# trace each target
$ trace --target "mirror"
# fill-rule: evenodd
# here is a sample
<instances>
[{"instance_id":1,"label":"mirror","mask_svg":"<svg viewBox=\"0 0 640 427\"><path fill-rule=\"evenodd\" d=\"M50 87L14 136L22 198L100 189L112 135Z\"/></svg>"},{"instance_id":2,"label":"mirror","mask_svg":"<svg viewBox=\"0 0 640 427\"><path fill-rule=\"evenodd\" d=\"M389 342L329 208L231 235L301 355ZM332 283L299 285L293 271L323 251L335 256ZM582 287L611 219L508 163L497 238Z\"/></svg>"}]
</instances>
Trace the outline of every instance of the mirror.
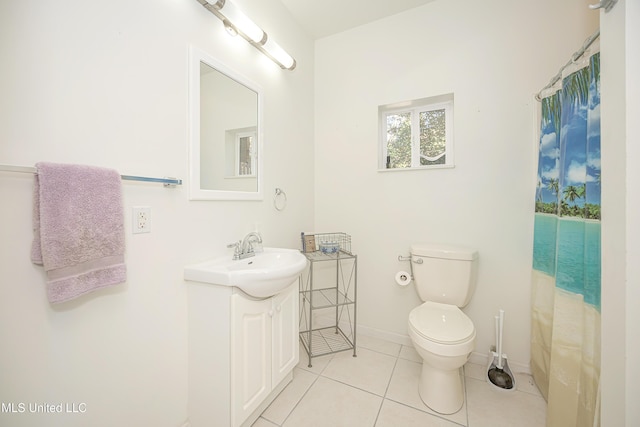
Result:
<instances>
[{"instance_id":1,"label":"mirror","mask_svg":"<svg viewBox=\"0 0 640 427\"><path fill-rule=\"evenodd\" d=\"M258 86L214 59L202 51L192 47L190 51L190 74L189 78L190 104L190 200L262 200L262 93Z\"/></svg>"}]
</instances>

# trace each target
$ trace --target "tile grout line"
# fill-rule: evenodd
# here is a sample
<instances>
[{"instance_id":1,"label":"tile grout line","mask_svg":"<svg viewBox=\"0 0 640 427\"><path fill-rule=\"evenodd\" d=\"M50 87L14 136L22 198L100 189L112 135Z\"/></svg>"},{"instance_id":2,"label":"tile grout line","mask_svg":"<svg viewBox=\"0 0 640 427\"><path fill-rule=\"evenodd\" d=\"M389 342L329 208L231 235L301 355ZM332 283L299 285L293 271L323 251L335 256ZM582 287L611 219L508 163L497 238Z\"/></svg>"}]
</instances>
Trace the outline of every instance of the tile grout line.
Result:
<instances>
[{"instance_id":1,"label":"tile grout line","mask_svg":"<svg viewBox=\"0 0 640 427\"><path fill-rule=\"evenodd\" d=\"M395 359L394 366L389 377L389 379L383 395L382 398L373 426L377 424L382 407L384 404L385 400L387 400L386 396L392 379L395 372L399 357L399 354Z\"/></svg>"},{"instance_id":2,"label":"tile grout line","mask_svg":"<svg viewBox=\"0 0 640 427\"><path fill-rule=\"evenodd\" d=\"M384 400L388 400L403 406L423 413L431 416L462 427L468 427L468 405L464 405L465 407L466 419L467 419L466 424L461 424L444 416L432 410L433 412L426 411L420 408L417 408L408 404L404 402L399 401L392 398L386 397L386 394L395 370L398 360L402 359L414 363L420 363L409 359L402 358L398 357L392 373L389 383L385 392ZM465 403L469 403L466 399L466 378L463 378L463 385L465 397ZM463 373L464 375L464 368Z\"/></svg>"},{"instance_id":3,"label":"tile grout line","mask_svg":"<svg viewBox=\"0 0 640 427\"><path fill-rule=\"evenodd\" d=\"M328 365L323 368L322 373L318 375L326 379L360 391L382 398L382 401L373 427L377 422L382 406L385 400L388 400L414 410L416 410L428 415L462 427L468 427L468 410L467 413L467 425L461 424L436 413L432 413L419 408L416 408L405 403L386 397L387 392L398 362L400 359L415 363L420 363L409 359L402 358L399 356L392 356L386 353L363 347L368 350L391 357L395 357L396 360L390 376L387 386L383 395L382 396L378 394L341 381L324 375L322 374ZM466 398L466 381L465 384L465 396Z\"/></svg>"},{"instance_id":4,"label":"tile grout line","mask_svg":"<svg viewBox=\"0 0 640 427\"><path fill-rule=\"evenodd\" d=\"M378 394L373 392L347 383L333 378L322 375L318 375L328 380L340 384L341 384L349 387L366 393L384 399L384 396L382 396Z\"/></svg>"},{"instance_id":5,"label":"tile grout line","mask_svg":"<svg viewBox=\"0 0 640 427\"><path fill-rule=\"evenodd\" d=\"M466 420L466 427L470 427L469 418L469 403L468 396L469 396L467 388L467 383L466 368L463 364L462 370L463 376L462 376L464 391L464 397L465 403L464 401Z\"/></svg>"},{"instance_id":6,"label":"tile grout line","mask_svg":"<svg viewBox=\"0 0 640 427\"><path fill-rule=\"evenodd\" d=\"M369 348L361 346L361 348L380 354L391 357L395 357L394 367L393 368L386 388L383 396L381 396L368 390L363 389L341 381L320 374L318 375L324 378L373 395L375 396L382 397L382 401L373 427L377 422L384 400L388 400L406 407L415 410L462 427L468 427L468 410L467 405L465 405L466 425L457 422L445 417L440 414L429 412L422 409L411 406L403 402L397 401L391 398L386 397L387 392L398 362L400 359L415 363L421 363L410 359L400 357L401 349L396 357L389 354ZM466 396L466 377L463 381L465 397L465 403L467 403ZM327 368L328 364L323 368L322 373ZM465 372L463 368L463 374Z\"/></svg>"},{"instance_id":7,"label":"tile grout line","mask_svg":"<svg viewBox=\"0 0 640 427\"><path fill-rule=\"evenodd\" d=\"M311 384L305 391L300 398L289 412L282 422L282 424L277 424L267 418L264 418L271 422L281 427L285 424L287 420L302 401L306 396L311 389L315 384L320 377L321 375L316 373L316 377ZM262 413L261 416L262 418Z\"/></svg>"},{"instance_id":8,"label":"tile grout line","mask_svg":"<svg viewBox=\"0 0 640 427\"><path fill-rule=\"evenodd\" d=\"M469 427L453 420L446 418L441 414L426 411L422 409L415 407L403 402L390 398L386 398L383 400L387 400L403 406L407 408L421 412L430 416L447 422L461 427Z\"/></svg>"},{"instance_id":9,"label":"tile grout line","mask_svg":"<svg viewBox=\"0 0 640 427\"><path fill-rule=\"evenodd\" d=\"M297 367L305 372L306 372L316 376L316 377L311 384L305 391L300 398L293 407L288 413L282 422L282 424L278 424L271 420L263 416L263 414L266 410L261 413L259 418L263 418L271 423L275 424L279 427L282 427L287 420L302 401L309 391L317 381L328 365L328 361L327 364L317 373L309 370L309 366ZM312 359L307 356L307 363L311 363ZM332 360L335 354L331 354L329 360Z\"/></svg>"}]
</instances>

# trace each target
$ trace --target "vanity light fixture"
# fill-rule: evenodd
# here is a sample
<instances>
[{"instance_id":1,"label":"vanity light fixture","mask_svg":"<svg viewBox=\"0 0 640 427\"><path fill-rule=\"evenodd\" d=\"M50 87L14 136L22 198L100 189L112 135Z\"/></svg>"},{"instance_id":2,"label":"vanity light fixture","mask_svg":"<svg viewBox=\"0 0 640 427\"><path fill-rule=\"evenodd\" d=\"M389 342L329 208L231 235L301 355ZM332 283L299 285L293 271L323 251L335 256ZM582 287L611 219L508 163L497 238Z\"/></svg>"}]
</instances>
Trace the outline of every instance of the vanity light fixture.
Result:
<instances>
[{"instance_id":1,"label":"vanity light fixture","mask_svg":"<svg viewBox=\"0 0 640 427\"><path fill-rule=\"evenodd\" d=\"M276 42L269 38L266 32L265 32L229 0L196 0L200 3L208 10L222 20L226 30L229 34L234 35L239 34L250 43L282 68L292 70L296 67L296 61L280 46Z\"/></svg>"}]
</instances>

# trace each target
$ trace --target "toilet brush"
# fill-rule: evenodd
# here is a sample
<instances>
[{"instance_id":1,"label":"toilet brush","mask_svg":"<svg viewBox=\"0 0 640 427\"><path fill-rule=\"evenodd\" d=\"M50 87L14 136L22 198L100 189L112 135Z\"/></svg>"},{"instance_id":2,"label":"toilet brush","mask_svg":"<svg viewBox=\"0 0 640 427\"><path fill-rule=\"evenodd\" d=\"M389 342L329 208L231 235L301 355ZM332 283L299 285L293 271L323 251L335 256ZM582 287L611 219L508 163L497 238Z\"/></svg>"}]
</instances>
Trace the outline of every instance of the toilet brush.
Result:
<instances>
[{"instance_id":1,"label":"toilet brush","mask_svg":"<svg viewBox=\"0 0 640 427\"><path fill-rule=\"evenodd\" d=\"M514 389L515 381L511 372L507 365L506 359L502 352L502 341L504 317L504 310L501 309L499 313L499 317L496 317L497 352L497 364L494 365L495 359L492 362L487 374L490 383L501 389L509 390Z\"/></svg>"},{"instance_id":2,"label":"toilet brush","mask_svg":"<svg viewBox=\"0 0 640 427\"><path fill-rule=\"evenodd\" d=\"M498 356L497 349L498 345L499 327L499 317L497 314L495 317L495 338L496 340L494 345L490 351L489 358L489 362L487 368L488 371L496 367L497 365L497 360ZM487 376L487 381L490 382L488 378Z\"/></svg>"}]
</instances>

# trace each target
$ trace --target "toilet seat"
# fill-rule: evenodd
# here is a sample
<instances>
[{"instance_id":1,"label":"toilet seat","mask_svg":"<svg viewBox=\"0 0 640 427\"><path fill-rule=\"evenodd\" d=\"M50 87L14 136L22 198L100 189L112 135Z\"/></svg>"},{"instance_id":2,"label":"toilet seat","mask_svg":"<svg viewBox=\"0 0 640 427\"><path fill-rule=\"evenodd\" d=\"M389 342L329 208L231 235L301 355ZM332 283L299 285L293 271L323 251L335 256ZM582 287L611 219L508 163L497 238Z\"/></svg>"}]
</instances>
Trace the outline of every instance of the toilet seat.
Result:
<instances>
[{"instance_id":1,"label":"toilet seat","mask_svg":"<svg viewBox=\"0 0 640 427\"><path fill-rule=\"evenodd\" d=\"M422 338L434 343L445 345L453 345L465 343L475 337L475 328L472 321L456 306L428 301L413 309L409 315L409 324L414 333Z\"/></svg>"}]
</instances>

